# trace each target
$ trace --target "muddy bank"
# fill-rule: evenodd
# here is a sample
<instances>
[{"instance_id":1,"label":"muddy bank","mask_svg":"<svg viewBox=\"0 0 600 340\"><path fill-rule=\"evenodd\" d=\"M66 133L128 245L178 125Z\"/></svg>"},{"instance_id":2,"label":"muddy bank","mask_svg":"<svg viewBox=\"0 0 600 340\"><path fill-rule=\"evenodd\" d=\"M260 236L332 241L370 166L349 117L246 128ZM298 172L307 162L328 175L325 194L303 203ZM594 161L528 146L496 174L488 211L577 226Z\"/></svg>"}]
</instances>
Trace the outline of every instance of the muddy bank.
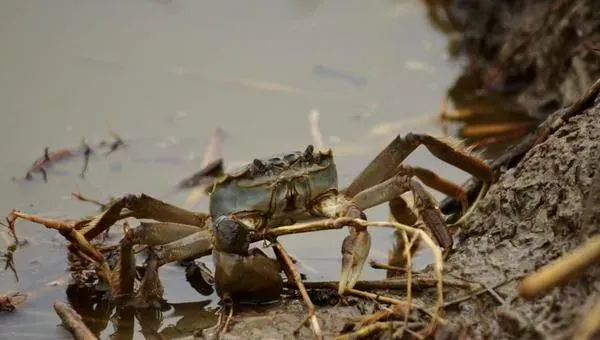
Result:
<instances>
[{"instance_id":1,"label":"muddy bank","mask_svg":"<svg viewBox=\"0 0 600 340\"><path fill-rule=\"evenodd\" d=\"M590 193L590 188L594 174L600 171L600 104L597 99L594 107L574 118L546 141L530 150L516 167L501 175L500 180L492 188L468 222L468 228L461 235L457 253L452 256L446 265L446 270L467 279L471 279L493 286L503 281L531 272L581 244L586 237L600 231L598 203L584 216L583 204ZM577 321L597 298L599 291L600 267L596 266L586 272L581 279L534 302L526 302L516 298L516 281L497 289L506 303L502 306L493 298L485 297L460 304L456 309L447 311L450 320L468 327L470 336L474 338L547 338L552 337L565 338L572 334Z\"/></svg>"},{"instance_id":2,"label":"muddy bank","mask_svg":"<svg viewBox=\"0 0 600 340\"><path fill-rule=\"evenodd\" d=\"M592 0L539 0L526 2L509 0L455 0L451 8L456 28L461 31L459 54L469 56L471 71L481 73L481 84L489 90L510 95L530 115L543 118L557 109L572 104L600 75L600 2Z\"/></svg>"},{"instance_id":3,"label":"muddy bank","mask_svg":"<svg viewBox=\"0 0 600 340\"><path fill-rule=\"evenodd\" d=\"M545 142L529 151L517 165L501 175L468 223L468 228L460 237L459 251L451 257L446 266L446 270L467 279L472 279L492 286L531 272L579 245L588 236L600 232L599 216L598 185L590 189L593 176L600 172L600 106L597 99L594 106L557 131ZM479 72L481 86L492 92L501 92L510 96L531 116L542 119L558 108L573 104L600 75L600 2L589 0L576 1L564 0L520 2L516 1L456 0L452 11L462 26L462 51L470 58L471 69ZM448 311L448 319L465 327L469 338L541 339L550 338L557 339L570 338L578 322L597 298L600 291L600 266L587 270L582 278L560 289L555 289L547 296L528 303L516 297L517 279L497 289L504 303L487 295L458 305ZM584 212L583 205L589 194L590 206L597 208Z\"/></svg>"},{"instance_id":4,"label":"muddy bank","mask_svg":"<svg viewBox=\"0 0 600 340\"><path fill-rule=\"evenodd\" d=\"M219 339L226 340L259 339L309 339L314 338L310 328L304 327L299 331L298 338L294 337L293 332L299 326L301 321L306 317L306 311L305 307L300 299L291 299L282 301L276 306L262 309L256 308L250 308L239 312L238 316L234 319L232 327L229 332L221 335ZM340 332L344 327L347 318L359 317L363 314L358 305L352 306L327 307L318 309L318 319L322 328L325 338L330 339L338 336ZM201 334L208 339L212 333L209 329Z\"/></svg>"}]
</instances>

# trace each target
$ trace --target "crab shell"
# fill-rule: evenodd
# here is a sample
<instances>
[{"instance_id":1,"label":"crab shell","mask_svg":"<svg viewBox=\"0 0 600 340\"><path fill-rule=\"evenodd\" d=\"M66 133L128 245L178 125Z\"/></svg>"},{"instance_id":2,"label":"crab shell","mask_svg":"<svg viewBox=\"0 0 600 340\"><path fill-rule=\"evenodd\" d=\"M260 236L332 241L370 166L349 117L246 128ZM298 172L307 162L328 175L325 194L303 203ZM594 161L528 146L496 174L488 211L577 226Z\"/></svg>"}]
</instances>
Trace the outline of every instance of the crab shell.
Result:
<instances>
[{"instance_id":1,"label":"crab shell","mask_svg":"<svg viewBox=\"0 0 600 340\"><path fill-rule=\"evenodd\" d=\"M324 152L319 151L315 152L313 146L309 145L304 152L293 152L277 154L270 157L257 159L218 179L209 193L210 197L209 209L213 222L220 216L228 216L235 215L237 219L242 221L251 229L258 229L278 226L320 215L315 209L315 203L320 201L324 196L337 195L338 191L337 171L331 149Z\"/></svg>"}]
</instances>

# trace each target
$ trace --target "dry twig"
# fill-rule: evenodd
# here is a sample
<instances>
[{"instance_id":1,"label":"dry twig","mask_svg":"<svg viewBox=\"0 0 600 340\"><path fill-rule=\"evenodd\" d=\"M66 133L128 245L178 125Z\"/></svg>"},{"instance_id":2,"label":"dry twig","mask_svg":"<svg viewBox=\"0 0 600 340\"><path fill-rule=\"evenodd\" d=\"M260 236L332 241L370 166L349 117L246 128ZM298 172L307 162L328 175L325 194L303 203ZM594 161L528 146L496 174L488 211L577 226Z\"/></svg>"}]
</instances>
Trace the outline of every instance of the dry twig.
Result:
<instances>
[{"instance_id":1,"label":"dry twig","mask_svg":"<svg viewBox=\"0 0 600 340\"><path fill-rule=\"evenodd\" d=\"M408 279L404 278L395 278L393 279L363 281L357 281L354 288L361 290L368 290L385 289L390 290L405 289L408 284ZM413 287L423 289L436 287L438 282L437 278L413 276L411 280ZM338 290L338 281L320 281L318 282L304 282L305 287L309 289L329 289ZM481 285L470 283L462 280L447 278L443 278L443 284L449 286L466 289L472 289L476 287L481 287ZM285 285L289 288L293 288L293 284L289 283Z\"/></svg>"},{"instance_id":2,"label":"dry twig","mask_svg":"<svg viewBox=\"0 0 600 340\"><path fill-rule=\"evenodd\" d=\"M426 326L426 323L416 322L410 322L406 323L401 321L390 321L386 322L377 322L370 325L364 327L352 333L342 335L335 338L337 340L342 340L359 339L368 338L372 335L376 333L388 330L389 331L400 328L403 328L409 331L413 329L417 329ZM416 333L411 331L411 333L414 337L418 339L422 339L422 336Z\"/></svg>"},{"instance_id":3,"label":"dry twig","mask_svg":"<svg viewBox=\"0 0 600 340\"><path fill-rule=\"evenodd\" d=\"M545 293L552 288L565 283L580 276L589 265L600 262L600 234L592 237L585 243L566 255L546 265L524 279L520 284L518 288L519 295L527 299L531 299Z\"/></svg>"},{"instance_id":4,"label":"dry twig","mask_svg":"<svg viewBox=\"0 0 600 340\"><path fill-rule=\"evenodd\" d=\"M27 298L27 294L25 294L17 292L10 295L0 295L0 311L12 311L16 308L19 307L24 304L24 303Z\"/></svg>"},{"instance_id":5,"label":"dry twig","mask_svg":"<svg viewBox=\"0 0 600 340\"><path fill-rule=\"evenodd\" d=\"M577 330L572 340L588 340L595 339L595 336L600 336L600 299L599 297L593 306L587 313L579 325Z\"/></svg>"},{"instance_id":6,"label":"dry twig","mask_svg":"<svg viewBox=\"0 0 600 340\"><path fill-rule=\"evenodd\" d=\"M91 203L98 206L102 211L106 209L111 202L105 203L100 202L100 201L83 196L80 192L72 192L72 196L77 199L83 202L86 202Z\"/></svg>"},{"instance_id":7,"label":"dry twig","mask_svg":"<svg viewBox=\"0 0 600 340\"><path fill-rule=\"evenodd\" d=\"M422 241L431 249L434 256L434 273L436 278L437 298L433 313L429 313L432 319L430 330L434 329L436 324L445 322L439 315L443 302L443 280L442 269L443 265L442 254L439 248L430 237L422 230L395 222L379 221L370 221L345 217L334 219L328 219L312 222L300 223L290 226L285 226L267 230L261 235L254 236L260 239L265 237L270 238L292 234L335 229L340 229L346 226L352 226L361 228L372 227L379 227L392 228L412 236L416 235ZM406 305L406 302L391 298L352 289L348 289L346 293L392 304L402 304Z\"/></svg>"},{"instance_id":8,"label":"dry twig","mask_svg":"<svg viewBox=\"0 0 600 340\"><path fill-rule=\"evenodd\" d=\"M321 329L316 316L316 310L303 284L300 274L294 267L293 261L279 242L273 242L273 249L278 259L283 262L285 271L289 281L294 282L299 290L306 305L308 312L307 318L302 322L298 329L294 330L294 335L298 334L301 327L308 321L309 321L316 339L324 339Z\"/></svg>"}]
</instances>

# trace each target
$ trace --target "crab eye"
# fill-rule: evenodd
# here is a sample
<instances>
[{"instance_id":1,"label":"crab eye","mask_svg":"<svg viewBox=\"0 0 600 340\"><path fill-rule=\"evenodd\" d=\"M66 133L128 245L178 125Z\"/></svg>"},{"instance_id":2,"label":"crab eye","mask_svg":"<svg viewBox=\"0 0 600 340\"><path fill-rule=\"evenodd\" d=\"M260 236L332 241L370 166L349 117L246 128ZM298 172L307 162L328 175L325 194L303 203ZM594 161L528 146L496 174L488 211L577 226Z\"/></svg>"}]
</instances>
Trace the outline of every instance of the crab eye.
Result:
<instances>
[{"instance_id":1,"label":"crab eye","mask_svg":"<svg viewBox=\"0 0 600 340\"><path fill-rule=\"evenodd\" d=\"M306 159L304 160L311 161L313 158L314 147L311 143L310 146L309 144L303 154L303 157Z\"/></svg>"},{"instance_id":2,"label":"crab eye","mask_svg":"<svg viewBox=\"0 0 600 340\"><path fill-rule=\"evenodd\" d=\"M254 159L253 164L256 170L260 172L264 172L266 170L266 166L262 161L258 159Z\"/></svg>"},{"instance_id":3,"label":"crab eye","mask_svg":"<svg viewBox=\"0 0 600 340\"><path fill-rule=\"evenodd\" d=\"M251 230L245 225L239 221L230 218L226 216L219 216L213 225L213 231L215 242L215 247L219 250L231 253L242 254L247 254L250 245L251 235Z\"/></svg>"},{"instance_id":4,"label":"crab eye","mask_svg":"<svg viewBox=\"0 0 600 340\"><path fill-rule=\"evenodd\" d=\"M305 156L309 156L313 154L314 150L314 146L311 144L309 144L305 150L304 152Z\"/></svg>"}]
</instances>

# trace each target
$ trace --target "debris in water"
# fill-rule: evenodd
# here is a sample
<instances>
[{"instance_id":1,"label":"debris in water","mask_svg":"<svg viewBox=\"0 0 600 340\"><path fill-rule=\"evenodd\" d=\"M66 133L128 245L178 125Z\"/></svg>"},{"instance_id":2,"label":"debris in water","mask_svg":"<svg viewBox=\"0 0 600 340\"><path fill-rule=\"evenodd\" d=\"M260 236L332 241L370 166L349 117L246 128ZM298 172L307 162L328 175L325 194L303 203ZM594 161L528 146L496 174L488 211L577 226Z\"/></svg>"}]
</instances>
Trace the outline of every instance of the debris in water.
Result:
<instances>
[{"instance_id":1,"label":"debris in water","mask_svg":"<svg viewBox=\"0 0 600 340\"><path fill-rule=\"evenodd\" d=\"M358 87L365 86L367 82L366 78L349 74L348 72L337 69L332 68L321 65L314 65L313 68L313 73L320 76L332 78L344 81L348 84Z\"/></svg>"},{"instance_id":2,"label":"debris in water","mask_svg":"<svg viewBox=\"0 0 600 340\"><path fill-rule=\"evenodd\" d=\"M64 303L60 301L56 301L54 304L54 308L57 314L61 319L65 328L71 333L76 340L87 340L98 339L89 329L85 324L82 317L73 309Z\"/></svg>"},{"instance_id":3,"label":"debris in water","mask_svg":"<svg viewBox=\"0 0 600 340\"><path fill-rule=\"evenodd\" d=\"M198 186L205 185L212 183L213 180L224 172L223 159L220 158L214 161L213 161L203 168L189 177L182 180L177 186L180 189L186 189L193 188Z\"/></svg>"},{"instance_id":4,"label":"debris in water","mask_svg":"<svg viewBox=\"0 0 600 340\"><path fill-rule=\"evenodd\" d=\"M83 140L80 146L75 148L61 148L51 152L49 147L44 148L43 156L36 160L27 171L23 179L26 180L33 180L36 173L41 174L44 182L47 182L48 178L47 170L58 163L65 162L81 156L84 158L84 163L79 177L84 178L85 174L88 169L89 159L94 152L91 146ZM125 145L125 144L121 137L109 128L110 133L114 139L112 142L102 141L98 143L97 148L108 148L108 151L103 154L107 156L121 147Z\"/></svg>"},{"instance_id":5,"label":"debris in water","mask_svg":"<svg viewBox=\"0 0 600 340\"><path fill-rule=\"evenodd\" d=\"M211 137L205 150L203 160L201 166L203 170L200 171L188 178L189 179L193 178L205 169L208 170L204 173L207 175L218 175L217 171L223 171L223 164L222 160L223 156L223 145L226 134L226 132L220 128L217 128ZM198 185L194 186L186 201L186 207L191 208L195 207L199 201L205 194L206 186L211 183L206 183L200 180ZM219 161L221 159L220 168L218 163L214 164L215 167L211 169L209 166L214 163Z\"/></svg>"},{"instance_id":6,"label":"debris in water","mask_svg":"<svg viewBox=\"0 0 600 340\"><path fill-rule=\"evenodd\" d=\"M310 131L313 142L314 145L317 150L323 150L324 148L324 144L322 136L319 127L318 123L320 112L314 109L310 111L309 116Z\"/></svg>"},{"instance_id":7,"label":"debris in water","mask_svg":"<svg viewBox=\"0 0 600 340\"><path fill-rule=\"evenodd\" d=\"M27 295L19 292L8 295L0 294L0 311L6 311L11 312L17 308L22 306L27 299Z\"/></svg>"}]
</instances>

